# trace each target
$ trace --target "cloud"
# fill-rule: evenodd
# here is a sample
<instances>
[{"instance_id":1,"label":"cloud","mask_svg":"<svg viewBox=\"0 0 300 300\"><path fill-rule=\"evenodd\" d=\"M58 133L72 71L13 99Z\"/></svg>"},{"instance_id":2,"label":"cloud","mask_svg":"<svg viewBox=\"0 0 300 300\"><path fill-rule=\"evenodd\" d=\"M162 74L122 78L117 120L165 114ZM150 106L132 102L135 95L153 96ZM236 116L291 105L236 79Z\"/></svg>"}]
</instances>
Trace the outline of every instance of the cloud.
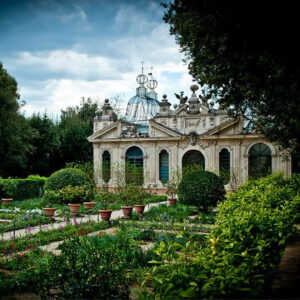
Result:
<instances>
[{"instance_id":1,"label":"cloud","mask_svg":"<svg viewBox=\"0 0 300 300\"><path fill-rule=\"evenodd\" d=\"M74 6L74 10L69 12L64 12L59 15L58 16L59 19L64 22L77 21L85 22L87 20L87 16L83 8L79 6L75 5L77 6Z\"/></svg>"},{"instance_id":2,"label":"cloud","mask_svg":"<svg viewBox=\"0 0 300 300\"><path fill-rule=\"evenodd\" d=\"M28 116L34 112L42 112L46 110L54 116L58 115L61 109L79 104L82 97L90 97L102 100L119 95L124 99L124 106L134 94L137 84L135 80L141 69L140 61L145 60L145 73L150 72L150 66L154 67L153 73L158 82L157 91L161 100L162 94L168 94L168 100L172 103L176 102L173 93L183 90L188 96L192 79L187 70L187 66L182 63L183 54L179 52L173 37L169 35L169 26L161 21L162 11L158 4L152 1L140 1L145 6L142 10L128 3L119 5L114 11L114 15L109 16L114 30L111 35L105 35L99 26L99 31L90 33L84 38L78 37L71 46L61 43L50 49L41 51L37 46L30 51L20 51L7 61L12 71L18 71L21 77L16 76L19 83L21 96L28 103L24 108ZM60 21L70 24L77 21L87 25L90 20L88 12L78 5L72 5L67 8L63 6L56 7ZM96 23L91 23L93 29L97 28Z\"/></svg>"},{"instance_id":3,"label":"cloud","mask_svg":"<svg viewBox=\"0 0 300 300\"><path fill-rule=\"evenodd\" d=\"M111 79L119 77L118 70L119 60L112 58L99 55L97 56L91 56L86 53L81 53L71 50L64 49L60 50L39 52L19 52L14 64L27 67L35 67L40 72L49 72L58 76L63 76L61 77L69 76L75 79L81 79L102 78ZM126 60L120 63L126 65Z\"/></svg>"}]
</instances>

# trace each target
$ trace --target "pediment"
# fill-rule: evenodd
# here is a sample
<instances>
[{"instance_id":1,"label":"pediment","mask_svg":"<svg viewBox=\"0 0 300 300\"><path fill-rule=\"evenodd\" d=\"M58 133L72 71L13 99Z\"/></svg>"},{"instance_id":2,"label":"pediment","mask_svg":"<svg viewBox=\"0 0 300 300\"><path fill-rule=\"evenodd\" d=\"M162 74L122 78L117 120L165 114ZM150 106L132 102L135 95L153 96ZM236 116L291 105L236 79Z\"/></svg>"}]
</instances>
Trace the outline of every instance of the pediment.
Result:
<instances>
[{"instance_id":1,"label":"pediment","mask_svg":"<svg viewBox=\"0 0 300 300\"><path fill-rule=\"evenodd\" d=\"M118 128L119 122L115 122L93 133L93 135L92 135L87 138L89 142L100 141L98 140L105 139L116 138L117 135L116 134L118 130Z\"/></svg>"},{"instance_id":2,"label":"pediment","mask_svg":"<svg viewBox=\"0 0 300 300\"><path fill-rule=\"evenodd\" d=\"M167 138L172 137L177 137L177 138L181 137L181 134L178 132L164 125L154 121L149 121L149 129L150 137L163 137Z\"/></svg>"},{"instance_id":3,"label":"pediment","mask_svg":"<svg viewBox=\"0 0 300 300\"><path fill-rule=\"evenodd\" d=\"M242 121L240 117L236 119L231 119L211 129L204 133L202 134L207 136L220 135L227 135L240 134L242 129Z\"/></svg>"}]
</instances>

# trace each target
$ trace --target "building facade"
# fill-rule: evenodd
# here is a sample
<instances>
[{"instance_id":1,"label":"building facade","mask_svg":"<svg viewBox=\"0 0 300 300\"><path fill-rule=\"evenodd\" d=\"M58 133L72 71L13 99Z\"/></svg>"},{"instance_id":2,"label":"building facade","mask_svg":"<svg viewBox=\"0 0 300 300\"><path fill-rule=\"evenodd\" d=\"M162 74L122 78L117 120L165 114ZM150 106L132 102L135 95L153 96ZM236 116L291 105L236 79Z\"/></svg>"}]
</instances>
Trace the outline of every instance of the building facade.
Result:
<instances>
[{"instance_id":1,"label":"building facade","mask_svg":"<svg viewBox=\"0 0 300 300\"><path fill-rule=\"evenodd\" d=\"M287 175L291 175L291 160L281 155L276 146L267 141L265 137L251 128L251 123L242 116L233 119L228 116L227 111L214 108L214 103L204 96L195 94L199 88L195 85L191 86L191 97L184 97L183 93L176 95L179 103L172 108L165 94L160 102L154 90L158 83L154 80L148 80L146 75L140 74L137 80L139 85L135 96L129 101L125 118L121 120L115 120L112 107L106 99L102 111L94 120L94 133L87 139L93 144L95 173L99 187L107 184L112 190L115 186L115 174L116 166L126 172L125 164L129 164L137 166L142 170L144 186L161 193L165 192L164 181L173 179L174 174L188 166L196 164L202 166L203 169L212 171L223 176L226 189L232 189L246 180L248 176L257 177L272 171L282 171ZM148 81L148 90L144 85ZM103 171L106 165L106 172ZM146 76L141 79L141 75Z\"/></svg>"}]
</instances>

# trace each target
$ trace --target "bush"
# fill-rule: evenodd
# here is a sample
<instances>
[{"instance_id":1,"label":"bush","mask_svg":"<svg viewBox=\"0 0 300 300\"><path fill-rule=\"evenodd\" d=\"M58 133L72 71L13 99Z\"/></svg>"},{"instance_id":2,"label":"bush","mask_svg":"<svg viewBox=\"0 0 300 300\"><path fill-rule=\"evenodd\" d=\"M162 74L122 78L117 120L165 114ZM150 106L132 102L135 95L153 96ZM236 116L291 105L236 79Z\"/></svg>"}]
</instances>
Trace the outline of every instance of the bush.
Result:
<instances>
[{"instance_id":1,"label":"bush","mask_svg":"<svg viewBox=\"0 0 300 300\"><path fill-rule=\"evenodd\" d=\"M82 171L87 174L90 178L92 180L94 180L94 165L92 161L88 161L90 162L76 162L66 163L66 168L73 168L78 169Z\"/></svg>"},{"instance_id":2,"label":"bush","mask_svg":"<svg viewBox=\"0 0 300 300\"><path fill-rule=\"evenodd\" d=\"M80 186L87 185L91 186L93 183L86 173L78 169L72 168L65 168L53 173L49 178L45 186L45 190L49 190L56 191L66 187L67 186Z\"/></svg>"},{"instance_id":3,"label":"bush","mask_svg":"<svg viewBox=\"0 0 300 300\"><path fill-rule=\"evenodd\" d=\"M211 206L216 206L217 202L225 199L225 191L223 183L221 179L215 174L211 172L207 171L192 171L185 174L179 185L178 190L179 201L184 204L196 206L201 211L208 212Z\"/></svg>"},{"instance_id":4,"label":"bush","mask_svg":"<svg viewBox=\"0 0 300 300\"><path fill-rule=\"evenodd\" d=\"M71 203L80 203L87 202L93 199L94 195L94 190L89 187L91 186L71 186L69 185L64 188L58 191L61 196L62 203L66 204Z\"/></svg>"},{"instance_id":5,"label":"bush","mask_svg":"<svg viewBox=\"0 0 300 300\"><path fill-rule=\"evenodd\" d=\"M299 182L300 177L284 178L282 174L273 174L260 180L248 182L218 206L218 214L215 227L209 237L207 247L194 252L190 251L190 243L184 244L180 250L183 254L178 256L170 254L177 244L173 241L156 252L162 257L146 280L152 284L153 292L151 296L155 298L172 299L176 296L195 299L210 298L266 298L277 270L281 257L288 240L296 230L293 226L299 201ZM187 252L191 259L185 264L181 263L186 260Z\"/></svg>"},{"instance_id":6,"label":"bush","mask_svg":"<svg viewBox=\"0 0 300 300\"><path fill-rule=\"evenodd\" d=\"M72 299L128 299L130 291L130 276L134 276L134 270L140 267L146 266L148 261L154 256L143 252L133 241L129 234L123 231L111 236L104 235L100 238L99 236L87 237L83 231L79 232L80 236L76 236L60 246L62 253L58 256L53 255L46 269L43 267L45 278L37 282L42 298L47 298Z\"/></svg>"},{"instance_id":7,"label":"bush","mask_svg":"<svg viewBox=\"0 0 300 300\"><path fill-rule=\"evenodd\" d=\"M40 181L28 179L0 179L0 191L1 197L7 197L12 198L15 200L21 200L40 197L42 193L42 189Z\"/></svg>"}]
</instances>

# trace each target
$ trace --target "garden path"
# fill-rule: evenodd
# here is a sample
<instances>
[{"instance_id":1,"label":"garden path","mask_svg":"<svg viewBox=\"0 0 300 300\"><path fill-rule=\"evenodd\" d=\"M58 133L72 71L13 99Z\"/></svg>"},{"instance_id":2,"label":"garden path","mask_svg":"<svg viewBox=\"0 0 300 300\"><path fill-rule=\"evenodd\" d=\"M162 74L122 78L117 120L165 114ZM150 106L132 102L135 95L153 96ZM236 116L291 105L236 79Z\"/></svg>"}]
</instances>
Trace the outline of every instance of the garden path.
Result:
<instances>
[{"instance_id":1,"label":"garden path","mask_svg":"<svg viewBox=\"0 0 300 300\"><path fill-rule=\"evenodd\" d=\"M68 222L66 221L49 224L42 225L25 229L16 230L15 232L13 231L5 232L1 238L1 239L6 240L21 237L28 235L28 234L33 235L39 232L44 229L57 229L61 227L61 226L65 226L71 223L74 224L79 223L84 223L90 221L98 221L99 215L97 214L98 215L93 215L82 217L74 217ZM115 220L122 217L123 215L122 210L114 210L111 216L111 220ZM151 207L161 205L159 204L167 203L167 201L162 202L152 203L147 204L145 208L145 212L149 210Z\"/></svg>"},{"instance_id":2,"label":"garden path","mask_svg":"<svg viewBox=\"0 0 300 300\"><path fill-rule=\"evenodd\" d=\"M283 255L278 269L278 273L273 283L272 287L272 291L271 298L280 299L300 299L300 233L296 237L286 248ZM299 230L299 224L298 227Z\"/></svg>"}]
</instances>

